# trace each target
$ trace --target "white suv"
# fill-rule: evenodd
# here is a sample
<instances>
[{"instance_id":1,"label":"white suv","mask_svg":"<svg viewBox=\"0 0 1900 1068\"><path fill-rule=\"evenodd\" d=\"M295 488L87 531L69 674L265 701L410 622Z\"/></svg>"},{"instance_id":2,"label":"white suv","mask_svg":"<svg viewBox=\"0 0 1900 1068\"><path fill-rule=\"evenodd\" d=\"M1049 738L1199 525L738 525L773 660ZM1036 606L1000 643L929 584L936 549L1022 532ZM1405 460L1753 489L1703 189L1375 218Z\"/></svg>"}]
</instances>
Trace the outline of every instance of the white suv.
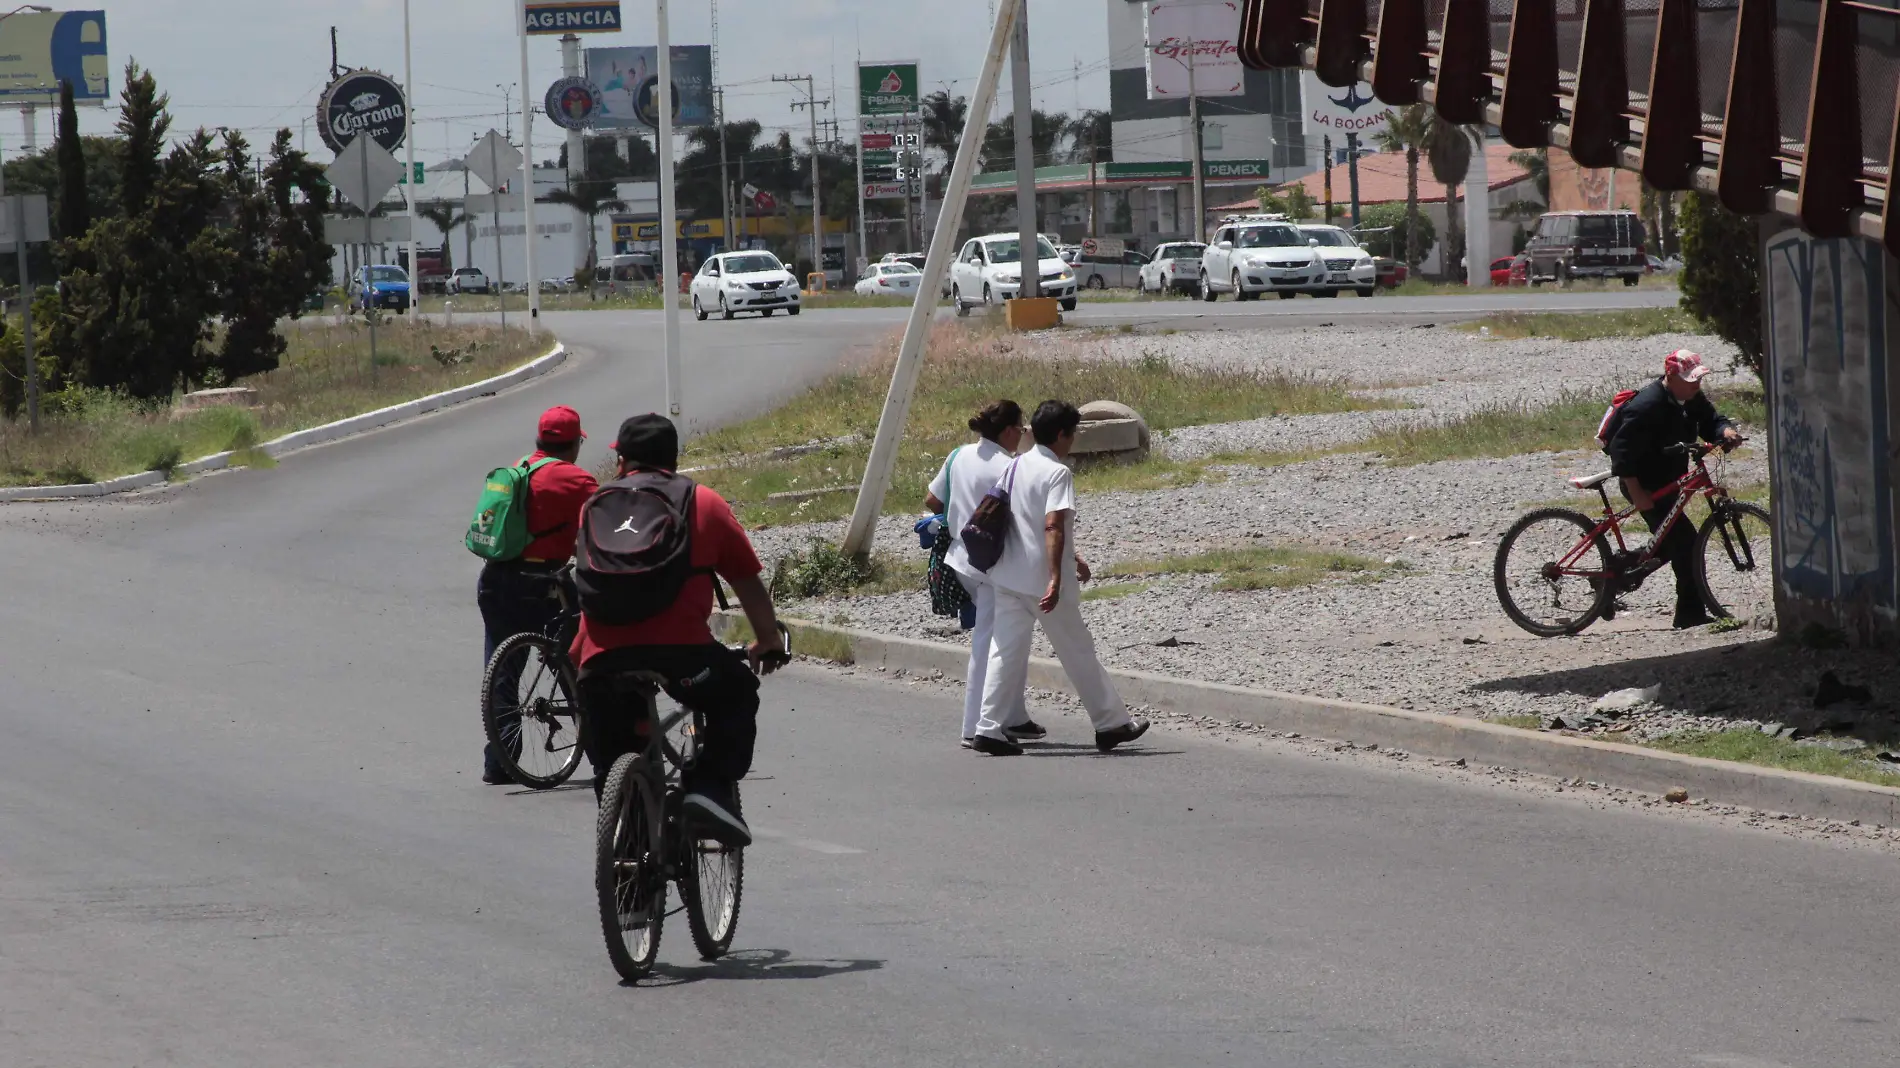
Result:
<instances>
[{"instance_id":1,"label":"white suv","mask_svg":"<svg viewBox=\"0 0 1900 1068\"><path fill-rule=\"evenodd\" d=\"M487 277L481 270L471 267L463 267L455 270L446 283L445 291L450 294L478 293L485 294L492 292L492 288Z\"/></svg>"},{"instance_id":2,"label":"white suv","mask_svg":"<svg viewBox=\"0 0 1900 1068\"><path fill-rule=\"evenodd\" d=\"M1361 298L1375 295L1377 283L1377 268L1370 254L1358 245L1347 231L1337 226L1322 224L1300 224L1299 228L1308 238L1319 242L1317 250L1325 261L1327 270L1326 289L1313 292L1314 296L1334 297L1342 290L1353 288Z\"/></svg>"},{"instance_id":3,"label":"white suv","mask_svg":"<svg viewBox=\"0 0 1900 1068\"><path fill-rule=\"evenodd\" d=\"M1213 241L1203 253L1200 276L1200 291L1203 301L1214 302L1220 292L1232 292L1238 300L1251 300L1268 291L1277 292L1284 299L1290 299L1300 292L1333 292L1326 287L1328 268L1315 239L1303 233L1283 215L1240 215L1222 219Z\"/></svg>"},{"instance_id":4,"label":"white suv","mask_svg":"<svg viewBox=\"0 0 1900 1068\"><path fill-rule=\"evenodd\" d=\"M968 241L951 268L951 295L959 315L967 315L970 307L995 303L1014 298L1020 290L1021 256L1019 236L1015 234L993 234ZM1072 311L1077 307L1075 273L1046 238L1038 236L1040 295L1059 298L1061 310Z\"/></svg>"}]
</instances>

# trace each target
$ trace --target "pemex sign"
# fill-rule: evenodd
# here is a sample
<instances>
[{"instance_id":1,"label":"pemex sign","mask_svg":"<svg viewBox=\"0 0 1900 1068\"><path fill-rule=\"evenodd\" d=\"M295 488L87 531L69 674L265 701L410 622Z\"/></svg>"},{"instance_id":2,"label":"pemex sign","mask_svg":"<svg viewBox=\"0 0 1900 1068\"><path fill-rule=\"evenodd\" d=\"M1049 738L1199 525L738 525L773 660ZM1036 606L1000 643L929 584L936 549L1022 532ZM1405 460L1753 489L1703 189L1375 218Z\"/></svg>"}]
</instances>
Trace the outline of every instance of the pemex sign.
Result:
<instances>
[{"instance_id":1,"label":"pemex sign","mask_svg":"<svg viewBox=\"0 0 1900 1068\"><path fill-rule=\"evenodd\" d=\"M912 114L919 110L921 103L917 61L902 62L860 63L858 68L859 78L859 116Z\"/></svg>"}]
</instances>

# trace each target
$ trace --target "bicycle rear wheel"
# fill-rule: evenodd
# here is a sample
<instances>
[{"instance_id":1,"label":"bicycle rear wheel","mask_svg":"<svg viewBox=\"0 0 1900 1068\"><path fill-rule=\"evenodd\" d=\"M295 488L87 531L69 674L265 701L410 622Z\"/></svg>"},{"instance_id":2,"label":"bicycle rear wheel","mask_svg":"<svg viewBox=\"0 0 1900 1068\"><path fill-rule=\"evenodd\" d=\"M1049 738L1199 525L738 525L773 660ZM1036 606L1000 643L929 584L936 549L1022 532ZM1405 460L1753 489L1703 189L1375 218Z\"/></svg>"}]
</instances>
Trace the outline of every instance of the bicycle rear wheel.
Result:
<instances>
[{"instance_id":1,"label":"bicycle rear wheel","mask_svg":"<svg viewBox=\"0 0 1900 1068\"><path fill-rule=\"evenodd\" d=\"M682 843L683 859L679 883L693 941L702 958L709 961L723 956L730 948L736 929L743 888L743 849L731 848L710 840L689 840ZM735 782L733 796L735 807L739 802L738 786Z\"/></svg>"},{"instance_id":2,"label":"bicycle rear wheel","mask_svg":"<svg viewBox=\"0 0 1900 1068\"><path fill-rule=\"evenodd\" d=\"M1717 501L1698 534L1696 574L1707 606L1714 614L1767 629L1774 626L1773 527L1770 513L1757 505L1730 500Z\"/></svg>"},{"instance_id":3,"label":"bicycle rear wheel","mask_svg":"<svg viewBox=\"0 0 1900 1068\"><path fill-rule=\"evenodd\" d=\"M1544 508L1525 514L1504 534L1494 560L1494 586L1505 613L1522 628L1541 637L1575 634L1588 627L1606 608L1614 593L1606 578L1610 570L1610 550L1603 536L1590 537L1597 523L1581 513L1563 508ZM1582 576L1574 571L1594 572Z\"/></svg>"},{"instance_id":4,"label":"bicycle rear wheel","mask_svg":"<svg viewBox=\"0 0 1900 1068\"><path fill-rule=\"evenodd\" d=\"M539 633L519 633L504 640L495 650L483 677L481 705L485 734L506 771L520 784L536 789L549 789L566 781L574 773L583 755L584 721L569 660L559 643Z\"/></svg>"},{"instance_id":5,"label":"bicycle rear wheel","mask_svg":"<svg viewBox=\"0 0 1900 1068\"><path fill-rule=\"evenodd\" d=\"M618 974L630 983L648 974L656 960L667 902L661 838L650 814L657 810L657 787L644 756L625 753L614 762L603 789L597 824L595 881L603 930L609 956Z\"/></svg>"}]
</instances>

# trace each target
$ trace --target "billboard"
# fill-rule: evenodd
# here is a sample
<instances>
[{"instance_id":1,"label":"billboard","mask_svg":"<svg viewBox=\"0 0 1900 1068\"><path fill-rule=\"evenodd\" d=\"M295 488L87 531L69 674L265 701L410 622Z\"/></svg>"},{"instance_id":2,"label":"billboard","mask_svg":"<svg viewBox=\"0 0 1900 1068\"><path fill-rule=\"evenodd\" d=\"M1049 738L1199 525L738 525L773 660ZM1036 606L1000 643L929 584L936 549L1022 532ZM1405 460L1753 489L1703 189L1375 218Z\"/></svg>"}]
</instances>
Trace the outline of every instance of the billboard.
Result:
<instances>
[{"instance_id":1,"label":"billboard","mask_svg":"<svg viewBox=\"0 0 1900 1068\"><path fill-rule=\"evenodd\" d=\"M1357 134L1363 141L1387 128L1390 106L1374 97L1370 83L1361 82L1346 88L1337 88L1326 85L1311 70L1301 72L1301 85L1304 131L1308 138L1328 136L1342 138L1347 134Z\"/></svg>"},{"instance_id":2,"label":"billboard","mask_svg":"<svg viewBox=\"0 0 1900 1068\"><path fill-rule=\"evenodd\" d=\"M902 62L859 62L859 116L912 114L920 110L921 100L918 63L914 61Z\"/></svg>"},{"instance_id":3,"label":"billboard","mask_svg":"<svg viewBox=\"0 0 1900 1068\"><path fill-rule=\"evenodd\" d=\"M76 103L104 105L110 97L105 11L38 12L24 11L0 19L0 104L57 103L60 81L72 82Z\"/></svg>"},{"instance_id":4,"label":"billboard","mask_svg":"<svg viewBox=\"0 0 1900 1068\"><path fill-rule=\"evenodd\" d=\"M528 0L524 5L525 30L528 35L540 35L618 32L621 28L620 0Z\"/></svg>"},{"instance_id":5,"label":"billboard","mask_svg":"<svg viewBox=\"0 0 1900 1068\"><path fill-rule=\"evenodd\" d=\"M319 132L326 145L339 154L359 133L366 131L388 151L393 152L404 142L407 125L406 105L401 86L391 78L376 71L350 70L322 90L317 107Z\"/></svg>"},{"instance_id":6,"label":"billboard","mask_svg":"<svg viewBox=\"0 0 1900 1068\"><path fill-rule=\"evenodd\" d=\"M1146 42L1149 99L1185 99L1191 95L1201 97L1245 95L1244 70L1237 49L1241 12L1237 0L1156 0L1148 8Z\"/></svg>"},{"instance_id":7,"label":"billboard","mask_svg":"<svg viewBox=\"0 0 1900 1068\"><path fill-rule=\"evenodd\" d=\"M601 105L591 124L595 130L619 130L657 127L658 115L653 109L654 90L657 84L657 49L653 46L587 48L585 66L587 80L600 87ZM676 127L707 126L714 122L710 47L705 45L676 45L671 47L673 122Z\"/></svg>"}]
</instances>

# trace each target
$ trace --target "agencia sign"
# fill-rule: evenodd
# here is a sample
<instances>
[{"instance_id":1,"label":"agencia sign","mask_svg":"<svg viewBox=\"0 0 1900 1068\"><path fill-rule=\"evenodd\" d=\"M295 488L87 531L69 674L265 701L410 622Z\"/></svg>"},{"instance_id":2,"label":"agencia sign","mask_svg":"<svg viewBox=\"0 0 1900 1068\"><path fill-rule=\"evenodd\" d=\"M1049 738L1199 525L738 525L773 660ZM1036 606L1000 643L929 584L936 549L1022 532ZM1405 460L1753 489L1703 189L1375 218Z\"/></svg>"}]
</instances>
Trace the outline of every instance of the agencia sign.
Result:
<instances>
[{"instance_id":1,"label":"agencia sign","mask_svg":"<svg viewBox=\"0 0 1900 1068\"><path fill-rule=\"evenodd\" d=\"M1149 99L1186 99L1190 94L1201 97L1245 95L1245 71L1237 50L1241 11L1236 0L1156 0L1148 8L1146 42Z\"/></svg>"},{"instance_id":2,"label":"agencia sign","mask_svg":"<svg viewBox=\"0 0 1900 1068\"><path fill-rule=\"evenodd\" d=\"M1327 136L1342 138L1348 133L1357 134L1362 141L1383 131L1388 124L1389 106L1374 97L1369 83L1361 82L1347 88L1337 88L1324 84L1313 71L1303 71L1301 84L1305 134L1308 138Z\"/></svg>"}]
</instances>

